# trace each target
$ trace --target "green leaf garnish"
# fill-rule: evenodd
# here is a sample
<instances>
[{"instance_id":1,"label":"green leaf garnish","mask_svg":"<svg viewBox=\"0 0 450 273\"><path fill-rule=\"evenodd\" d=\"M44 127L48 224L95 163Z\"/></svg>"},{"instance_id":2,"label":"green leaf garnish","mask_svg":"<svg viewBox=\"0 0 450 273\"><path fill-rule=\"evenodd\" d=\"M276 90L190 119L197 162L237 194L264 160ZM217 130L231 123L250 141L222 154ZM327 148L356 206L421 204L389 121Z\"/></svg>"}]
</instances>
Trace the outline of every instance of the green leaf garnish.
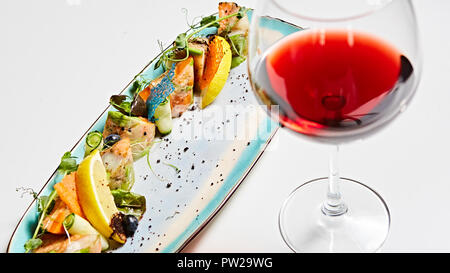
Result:
<instances>
[{"instance_id":1,"label":"green leaf garnish","mask_svg":"<svg viewBox=\"0 0 450 273\"><path fill-rule=\"evenodd\" d=\"M216 27L219 28L220 26L215 15L210 15L212 16L203 17L200 23L200 27L202 27L206 25L211 24L208 26L212 27Z\"/></svg>"},{"instance_id":2,"label":"green leaf garnish","mask_svg":"<svg viewBox=\"0 0 450 273\"><path fill-rule=\"evenodd\" d=\"M42 245L42 240L38 238L31 238L33 239L29 239L25 244L24 247L27 253L28 252L32 251Z\"/></svg>"},{"instance_id":3,"label":"green leaf garnish","mask_svg":"<svg viewBox=\"0 0 450 273\"><path fill-rule=\"evenodd\" d=\"M38 221L38 223L34 232L32 238L27 241L24 246L25 250L27 253L31 251L40 246L39 241L43 241L36 237L39 235L39 231L41 230L42 223L44 219L47 215L50 210L54 200L57 195L56 190L53 190L51 194L47 197L46 198L42 198L43 203L39 206L42 206L42 211Z\"/></svg>"},{"instance_id":4,"label":"green leaf garnish","mask_svg":"<svg viewBox=\"0 0 450 273\"><path fill-rule=\"evenodd\" d=\"M237 16L238 19L242 19L245 15L249 9L244 7L240 7L240 9L236 16Z\"/></svg>"},{"instance_id":5,"label":"green leaf garnish","mask_svg":"<svg viewBox=\"0 0 450 273\"><path fill-rule=\"evenodd\" d=\"M247 38L243 35L241 35L237 34L239 35L234 35L230 37L228 37L229 43L230 41L233 56L244 56L245 54Z\"/></svg>"},{"instance_id":6,"label":"green leaf garnish","mask_svg":"<svg viewBox=\"0 0 450 273\"><path fill-rule=\"evenodd\" d=\"M131 115L131 105L132 103L131 98L125 95L112 95L110 99L110 105L112 106L125 115Z\"/></svg>"},{"instance_id":7,"label":"green leaf garnish","mask_svg":"<svg viewBox=\"0 0 450 273\"><path fill-rule=\"evenodd\" d=\"M231 68L231 69L235 68L241 64L246 60L246 58L242 56L235 56L237 57L232 57Z\"/></svg>"},{"instance_id":8,"label":"green leaf garnish","mask_svg":"<svg viewBox=\"0 0 450 273\"><path fill-rule=\"evenodd\" d=\"M151 81L147 79L146 79L141 75L137 75L133 84L130 89L130 93L134 96L138 94L141 91L146 88Z\"/></svg>"},{"instance_id":9,"label":"green leaf garnish","mask_svg":"<svg viewBox=\"0 0 450 273\"><path fill-rule=\"evenodd\" d=\"M239 34L231 36L232 37L228 36L226 38L229 43L231 47L232 53L232 62L231 69L232 69L238 66L246 60L247 48L247 39L248 38L243 35Z\"/></svg>"},{"instance_id":10,"label":"green leaf garnish","mask_svg":"<svg viewBox=\"0 0 450 273\"><path fill-rule=\"evenodd\" d=\"M175 44L178 50L179 49L184 49L188 46L187 45L186 33L183 33L179 34L175 40Z\"/></svg>"},{"instance_id":11,"label":"green leaf garnish","mask_svg":"<svg viewBox=\"0 0 450 273\"><path fill-rule=\"evenodd\" d=\"M43 214L44 210L51 211L53 208L55 202L54 200L50 200L50 197L48 196L42 196L38 198L38 212Z\"/></svg>"},{"instance_id":12,"label":"green leaf garnish","mask_svg":"<svg viewBox=\"0 0 450 273\"><path fill-rule=\"evenodd\" d=\"M146 199L144 196L134 193L120 189L116 189L111 191L112 195L113 195L114 201L118 209L125 214L130 215L135 215L138 219L142 217L146 210Z\"/></svg>"},{"instance_id":13,"label":"green leaf garnish","mask_svg":"<svg viewBox=\"0 0 450 273\"><path fill-rule=\"evenodd\" d=\"M66 152L61 159L61 162L57 170L58 170L59 173L63 175L68 174L78 169L78 165L76 161L76 157L72 157L71 153L70 152Z\"/></svg>"}]
</instances>

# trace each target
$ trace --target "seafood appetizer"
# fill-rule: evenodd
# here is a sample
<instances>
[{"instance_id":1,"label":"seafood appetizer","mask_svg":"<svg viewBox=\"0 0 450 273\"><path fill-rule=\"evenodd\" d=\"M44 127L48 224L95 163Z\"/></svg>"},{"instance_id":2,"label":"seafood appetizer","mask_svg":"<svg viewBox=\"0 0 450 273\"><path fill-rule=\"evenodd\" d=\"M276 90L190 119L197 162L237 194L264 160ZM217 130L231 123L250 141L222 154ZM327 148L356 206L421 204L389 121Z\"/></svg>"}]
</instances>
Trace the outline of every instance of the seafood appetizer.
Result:
<instances>
[{"instance_id":1,"label":"seafood appetizer","mask_svg":"<svg viewBox=\"0 0 450 273\"><path fill-rule=\"evenodd\" d=\"M174 119L180 118L192 106L195 96L199 98L198 108L203 109L213 103L220 93L229 77L230 70L242 64L246 60L249 22L247 15L247 9L230 2L220 2L218 14L204 17L188 31L177 36L173 44L163 51L155 65L155 69L161 68L162 72L156 79L148 80L141 75L137 75L131 89L131 95L115 95L110 98L110 104L114 110L108 112L103 130L93 130L86 135L84 146L84 158L74 158L69 151L63 155L57 173L61 179L53 187L53 191L47 196L36 197L39 216L33 235L24 245L25 252L44 253L95 253L108 251L119 247L134 235L141 219L146 211L146 198L153 198L132 191L135 181L135 162L146 156L154 143L172 132ZM202 35L202 30L208 28L216 28L216 35Z\"/></svg>"}]
</instances>

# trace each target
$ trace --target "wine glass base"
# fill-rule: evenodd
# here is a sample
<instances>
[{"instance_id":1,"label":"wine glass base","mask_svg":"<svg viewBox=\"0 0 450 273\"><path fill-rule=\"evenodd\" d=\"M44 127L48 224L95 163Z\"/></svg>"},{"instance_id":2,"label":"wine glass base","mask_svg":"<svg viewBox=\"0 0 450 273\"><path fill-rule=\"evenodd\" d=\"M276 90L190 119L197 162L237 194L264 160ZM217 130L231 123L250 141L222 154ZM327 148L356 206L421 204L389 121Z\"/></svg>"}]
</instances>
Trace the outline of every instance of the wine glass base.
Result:
<instances>
[{"instance_id":1,"label":"wine glass base","mask_svg":"<svg viewBox=\"0 0 450 273\"><path fill-rule=\"evenodd\" d=\"M320 178L308 182L296 188L290 195L281 208L279 215L279 226L282 237L288 246L295 252L375 252L382 246L386 239L390 228L390 212L384 200L373 190L359 182L341 177L340 188L343 199L348 207L347 213L339 216L326 216L321 209L326 196L328 182L328 178Z\"/></svg>"}]
</instances>

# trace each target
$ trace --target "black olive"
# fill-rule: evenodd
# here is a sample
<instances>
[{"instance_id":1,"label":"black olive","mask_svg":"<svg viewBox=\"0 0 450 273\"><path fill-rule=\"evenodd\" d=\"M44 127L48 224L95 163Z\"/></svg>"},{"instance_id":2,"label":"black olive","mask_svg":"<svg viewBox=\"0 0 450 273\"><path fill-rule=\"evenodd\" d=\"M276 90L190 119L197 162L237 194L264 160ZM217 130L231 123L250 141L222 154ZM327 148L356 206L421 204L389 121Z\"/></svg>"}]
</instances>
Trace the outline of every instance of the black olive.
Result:
<instances>
[{"instance_id":1,"label":"black olive","mask_svg":"<svg viewBox=\"0 0 450 273\"><path fill-rule=\"evenodd\" d=\"M104 141L105 145L109 147L113 146L116 143L121 140L121 137L119 135L115 134L110 134L112 135L107 136Z\"/></svg>"},{"instance_id":2,"label":"black olive","mask_svg":"<svg viewBox=\"0 0 450 273\"><path fill-rule=\"evenodd\" d=\"M128 237L132 237L136 231L138 226L139 220L133 215L125 215L124 219L123 220L123 226L125 233L126 236Z\"/></svg>"}]
</instances>

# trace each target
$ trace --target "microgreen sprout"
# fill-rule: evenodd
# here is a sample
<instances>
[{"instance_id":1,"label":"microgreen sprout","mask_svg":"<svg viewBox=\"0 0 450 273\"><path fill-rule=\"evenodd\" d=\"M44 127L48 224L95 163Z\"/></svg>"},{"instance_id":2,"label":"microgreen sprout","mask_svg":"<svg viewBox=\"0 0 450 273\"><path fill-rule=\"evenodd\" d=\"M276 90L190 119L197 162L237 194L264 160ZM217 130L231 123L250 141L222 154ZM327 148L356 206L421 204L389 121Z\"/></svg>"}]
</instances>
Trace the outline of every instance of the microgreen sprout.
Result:
<instances>
[{"instance_id":1,"label":"microgreen sprout","mask_svg":"<svg viewBox=\"0 0 450 273\"><path fill-rule=\"evenodd\" d=\"M248 9L243 7L237 12L220 18L216 18L216 15L207 16L202 18L200 22L194 25L188 24L192 32L188 34L187 32L179 34L176 38L173 46L164 51L163 52L161 57L155 65L155 69L159 68L162 64L168 61L176 62L180 62L185 60L189 58L190 54L191 53L195 54L200 52L196 52L188 46L188 42L192 37L200 32L205 29L211 27L219 27L219 22L230 18L235 16L240 19L243 18ZM180 51L185 50L186 52L185 57L177 59L171 57L176 50ZM187 10L183 13L187 14Z\"/></svg>"}]
</instances>

